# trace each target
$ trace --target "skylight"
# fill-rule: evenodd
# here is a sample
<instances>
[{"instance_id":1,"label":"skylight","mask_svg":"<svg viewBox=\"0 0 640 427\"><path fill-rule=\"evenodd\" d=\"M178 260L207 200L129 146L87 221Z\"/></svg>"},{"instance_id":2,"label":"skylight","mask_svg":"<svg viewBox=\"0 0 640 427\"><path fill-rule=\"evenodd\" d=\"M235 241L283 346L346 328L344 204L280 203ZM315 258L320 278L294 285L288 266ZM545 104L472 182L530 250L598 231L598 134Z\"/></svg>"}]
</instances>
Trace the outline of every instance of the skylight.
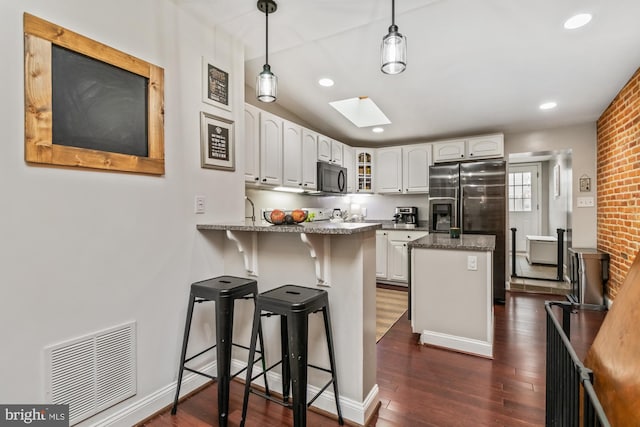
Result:
<instances>
[{"instance_id":1,"label":"skylight","mask_svg":"<svg viewBox=\"0 0 640 427\"><path fill-rule=\"evenodd\" d=\"M373 126L377 126L391 123L384 113L379 108L369 97L364 96L331 102L329 104L359 128Z\"/></svg>"}]
</instances>

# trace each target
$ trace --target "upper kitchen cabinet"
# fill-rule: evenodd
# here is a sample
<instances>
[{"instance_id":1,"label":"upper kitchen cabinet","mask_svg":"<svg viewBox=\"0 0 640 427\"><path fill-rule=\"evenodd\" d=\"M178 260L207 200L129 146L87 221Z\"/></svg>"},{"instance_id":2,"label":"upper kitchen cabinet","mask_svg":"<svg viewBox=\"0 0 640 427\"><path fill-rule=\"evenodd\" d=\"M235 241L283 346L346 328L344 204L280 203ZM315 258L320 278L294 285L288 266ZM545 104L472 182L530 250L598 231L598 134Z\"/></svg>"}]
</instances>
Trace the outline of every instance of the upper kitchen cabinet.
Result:
<instances>
[{"instance_id":1,"label":"upper kitchen cabinet","mask_svg":"<svg viewBox=\"0 0 640 427\"><path fill-rule=\"evenodd\" d=\"M344 144L338 141L332 140L331 141L331 162L342 166L343 164L343 150Z\"/></svg>"},{"instance_id":2,"label":"upper kitchen cabinet","mask_svg":"<svg viewBox=\"0 0 640 427\"><path fill-rule=\"evenodd\" d=\"M504 157L504 138L503 134L494 134L492 135L482 136L478 137L468 138L467 143L467 152L470 158L487 158Z\"/></svg>"},{"instance_id":3,"label":"upper kitchen cabinet","mask_svg":"<svg viewBox=\"0 0 640 427\"><path fill-rule=\"evenodd\" d=\"M373 193L373 174L374 166L373 162L374 156L374 149L359 149L361 148L355 150L356 158L356 176L355 191L361 193Z\"/></svg>"},{"instance_id":4,"label":"upper kitchen cabinet","mask_svg":"<svg viewBox=\"0 0 640 427\"><path fill-rule=\"evenodd\" d=\"M283 159L283 121L280 117L264 111L260 111L260 183L270 185L278 186L282 185Z\"/></svg>"},{"instance_id":5,"label":"upper kitchen cabinet","mask_svg":"<svg viewBox=\"0 0 640 427\"><path fill-rule=\"evenodd\" d=\"M356 172L355 148L351 147L347 145L343 145L343 153L342 164L347 170L347 193L354 193L355 191L356 176L355 170Z\"/></svg>"},{"instance_id":6,"label":"upper kitchen cabinet","mask_svg":"<svg viewBox=\"0 0 640 427\"><path fill-rule=\"evenodd\" d=\"M282 124L283 133L282 140L282 151L283 155L282 172L282 180L283 186L299 188L303 185L302 155L303 149L303 130L301 126L283 119Z\"/></svg>"},{"instance_id":7,"label":"upper kitchen cabinet","mask_svg":"<svg viewBox=\"0 0 640 427\"><path fill-rule=\"evenodd\" d=\"M317 190L317 172L318 134L303 127L302 132L302 185L305 190Z\"/></svg>"},{"instance_id":8,"label":"upper kitchen cabinet","mask_svg":"<svg viewBox=\"0 0 640 427\"><path fill-rule=\"evenodd\" d=\"M376 191L379 193L393 193L397 194L402 193L402 166L403 162L402 157L402 148L398 147L391 147L378 149L376 155Z\"/></svg>"},{"instance_id":9,"label":"upper kitchen cabinet","mask_svg":"<svg viewBox=\"0 0 640 427\"><path fill-rule=\"evenodd\" d=\"M402 175L403 193L427 193L429 190L429 168L432 164L432 155L431 157L432 148L432 144L417 144L402 147L403 160Z\"/></svg>"},{"instance_id":10,"label":"upper kitchen cabinet","mask_svg":"<svg viewBox=\"0 0 640 427\"><path fill-rule=\"evenodd\" d=\"M244 115L244 134L245 156L245 181L248 183L258 183L260 179L260 110L251 104L245 104Z\"/></svg>"},{"instance_id":11,"label":"upper kitchen cabinet","mask_svg":"<svg viewBox=\"0 0 640 427\"><path fill-rule=\"evenodd\" d=\"M490 135L438 142L433 143L433 152L434 162L444 162L462 160L493 158L499 158L504 157L504 139L503 134L494 134Z\"/></svg>"},{"instance_id":12,"label":"upper kitchen cabinet","mask_svg":"<svg viewBox=\"0 0 640 427\"><path fill-rule=\"evenodd\" d=\"M342 166L343 158L343 145L341 142L333 140L323 135L318 135L318 160L333 163Z\"/></svg>"}]
</instances>

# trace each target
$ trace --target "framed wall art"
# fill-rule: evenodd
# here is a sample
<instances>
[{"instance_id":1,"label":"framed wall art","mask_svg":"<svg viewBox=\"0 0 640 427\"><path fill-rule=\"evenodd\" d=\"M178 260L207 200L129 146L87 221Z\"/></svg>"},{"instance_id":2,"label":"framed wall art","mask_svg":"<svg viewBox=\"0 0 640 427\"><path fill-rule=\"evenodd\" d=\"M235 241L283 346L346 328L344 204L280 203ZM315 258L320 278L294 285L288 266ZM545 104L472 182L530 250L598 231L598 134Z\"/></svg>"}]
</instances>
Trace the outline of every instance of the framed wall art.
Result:
<instances>
[{"instance_id":1,"label":"framed wall art","mask_svg":"<svg viewBox=\"0 0 640 427\"><path fill-rule=\"evenodd\" d=\"M211 168L231 171L235 171L235 152L234 129L233 121L201 112L201 166L204 168Z\"/></svg>"},{"instance_id":2,"label":"framed wall art","mask_svg":"<svg viewBox=\"0 0 640 427\"><path fill-rule=\"evenodd\" d=\"M203 78L202 87L203 92L202 97L204 102L225 110L232 111L231 98L231 77L229 72L221 68L214 65L212 61L202 57L202 74Z\"/></svg>"},{"instance_id":3,"label":"framed wall art","mask_svg":"<svg viewBox=\"0 0 640 427\"><path fill-rule=\"evenodd\" d=\"M25 141L25 160L29 163L164 175L164 69L32 15L24 13Z\"/></svg>"}]
</instances>

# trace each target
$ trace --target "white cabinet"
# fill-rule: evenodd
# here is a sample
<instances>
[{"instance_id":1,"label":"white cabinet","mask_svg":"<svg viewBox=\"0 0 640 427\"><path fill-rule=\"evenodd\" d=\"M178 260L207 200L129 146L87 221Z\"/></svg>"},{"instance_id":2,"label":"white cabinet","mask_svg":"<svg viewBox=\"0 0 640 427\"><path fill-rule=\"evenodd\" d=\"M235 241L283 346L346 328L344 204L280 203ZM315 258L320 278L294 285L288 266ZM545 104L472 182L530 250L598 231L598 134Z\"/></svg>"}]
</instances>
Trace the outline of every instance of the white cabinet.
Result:
<instances>
[{"instance_id":1,"label":"white cabinet","mask_svg":"<svg viewBox=\"0 0 640 427\"><path fill-rule=\"evenodd\" d=\"M442 162L460 160L480 159L487 158L500 158L504 157L504 137L502 133L461 139L437 142L433 143L434 153L433 152L434 162Z\"/></svg>"},{"instance_id":2,"label":"white cabinet","mask_svg":"<svg viewBox=\"0 0 640 427\"><path fill-rule=\"evenodd\" d=\"M337 164L342 166L343 158L343 143L329 138L323 135L318 135L318 160L332 163Z\"/></svg>"},{"instance_id":3,"label":"white cabinet","mask_svg":"<svg viewBox=\"0 0 640 427\"><path fill-rule=\"evenodd\" d=\"M305 190L317 190L317 153L318 151L317 146L318 134L307 129L303 128L302 133L302 185Z\"/></svg>"},{"instance_id":4,"label":"white cabinet","mask_svg":"<svg viewBox=\"0 0 640 427\"><path fill-rule=\"evenodd\" d=\"M439 162L460 160L464 160L466 155L466 140L451 140L449 141L445 141L433 143L434 162Z\"/></svg>"},{"instance_id":5,"label":"white cabinet","mask_svg":"<svg viewBox=\"0 0 640 427\"><path fill-rule=\"evenodd\" d=\"M412 241L428 235L427 231L419 231L377 230L376 235L376 276L378 280L396 284L404 284L408 283L409 272L408 271L408 243ZM386 247L383 243L379 233L384 233L386 240ZM384 267L384 276L381 275Z\"/></svg>"},{"instance_id":6,"label":"white cabinet","mask_svg":"<svg viewBox=\"0 0 640 427\"><path fill-rule=\"evenodd\" d=\"M379 193L402 193L402 149L399 147L393 147L391 148L382 148L377 150L376 157L376 191Z\"/></svg>"},{"instance_id":7,"label":"white cabinet","mask_svg":"<svg viewBox=\"0 0 640 427\"><path fill-rule=\"evenodd\" d=\"M369 193L373 192L373 181L374 161L373 163L374 155L374 149L355 149L356 159L356 177L355 190L359 193Z\"/></svg>"},{"instance_id":8,"label":"white cabinet","mask_svg":"<svg viewBox=\"0 0 640 427\"><path fill-rule=\"evenodd\" d=\"M283 164L282 165L282 182L283 186L299 188L302 187L302 127L290 121L282 120L282 127L283 131L282 142Z\"/></svg>"},{"instance_id":9,"label":"white cabinet","mask_svg":"<svg viewBox=\"0 0 640 427\"><path fill-rule=\"evenodd\" d=\"M469 138L467 141L467 151L469 158L481 158L504 157L504 138L502 134L491 135Z\"/></svg>"},{"instance_id":10,"label":"white cabinet","mask_svg":"<svg viewBox=\"0 0 640 427\"><path fill-rule=\"evenodd\" d=\"M388 243L387 236L387 231L381 230L376 230L376 278L381 279L387 279L387 247Z\"/></svg>"},{"instance_id":11,"label":"white cabinet","mask_svg":"<svg viewBox=\"0 0 640 427\"><path fill-rule=\"evenodd\" d=\"M282 164L283 160L282 141L282 132L283 120L279 117L264 111L260 111L260 183L263 184L279 186L282 185Z\"/></svg>"},{"instance_id":12,"label":"white cabinet","mask_svg":"<svg viewBox=\"0 0 640 427\"><path fill-rule=\"evenodd\" d=\"M331 141L331 162L338 165L343 165L343 148L344 144L338 141L332 140Z\"/></svg>"},{"instance_id":13,"label":"white cabinet","mask_svg":"<svg viewBox=\"0 0 640 427\"><path fill-rule=\"evenodd\" d=\"M403 156L402 177L403 193L427 193L429 190L429 168L432 164L431 153L432 148L431 144L417 144L402 147Z\"/></svg>"},{"instance_id":14,"label":"white cabinet","mask_svg":"<svg viewBox=\"0 0 640 427\"><path fill-rule=\"evenodd\" d=\"M318 143L317 159L320 161L331 162L331 157L332 153L331 146L331 139L323 135L318 135L318 140L317 145Z\"/></svg>"},{"instance_id":15,"label":"white cabinet","mask_svg":"<svg viewBox=\"0 0 640 427\"><path fill-rule=\"evenodd\" d=\"M260 179L260 110L256 107L249 104L245 104L244 117L244 136L245 158L245 181L249 183L258 183Z\"/></svg>"},{"instance_id":16,"label":"white cabinet","mask_svg":"<svg viewBox=\"0 0 640 427\"><path fill-rule=\"evenodd\" d=\"M343 151L342 164L347 170L347 193L354 193L355 191L356 176L355 171L356 171L355 160L355 148L351 147L347 145L343 145Z\"/></svg>"}]
</instances>

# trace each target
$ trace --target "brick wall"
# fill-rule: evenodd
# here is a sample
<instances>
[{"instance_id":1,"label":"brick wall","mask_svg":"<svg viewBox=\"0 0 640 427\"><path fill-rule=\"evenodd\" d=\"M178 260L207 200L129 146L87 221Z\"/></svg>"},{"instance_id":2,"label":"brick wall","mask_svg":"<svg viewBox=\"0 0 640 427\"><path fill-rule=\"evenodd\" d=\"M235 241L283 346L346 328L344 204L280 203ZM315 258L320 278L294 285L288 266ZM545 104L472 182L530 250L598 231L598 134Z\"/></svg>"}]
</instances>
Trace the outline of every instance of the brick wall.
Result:
<instances>
[{"instance_id":1,"label":"brick wall","mask_svg":"<svg viewBox=\"0 0 640 427\"><path fill-rule=\"evenodd\" d=\"M640 68L614 99L598 120L597 125L597 247L610 255L609 298L614 300L640 247Z\"/></svg>"}]
</instances>

